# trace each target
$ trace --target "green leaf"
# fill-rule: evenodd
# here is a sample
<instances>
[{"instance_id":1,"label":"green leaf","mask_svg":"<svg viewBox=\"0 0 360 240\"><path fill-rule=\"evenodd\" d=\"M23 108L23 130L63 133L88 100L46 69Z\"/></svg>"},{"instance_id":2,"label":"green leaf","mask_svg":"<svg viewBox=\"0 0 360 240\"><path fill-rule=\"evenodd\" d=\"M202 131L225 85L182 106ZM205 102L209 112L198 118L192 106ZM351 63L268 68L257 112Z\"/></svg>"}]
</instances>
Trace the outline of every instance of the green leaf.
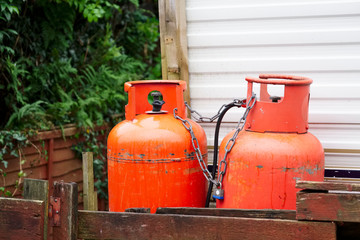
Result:
<instances>
[{"instance_id":1,"label":"green leaf","mask_svg":"<svg viewBox=\"0 0 360 240\"><path fill-rule=\"evenodd\" d=\"M7 168L8 166L8 161L2 160L2 162L4 166L4 168Z\"/></svg>"},{"instance_id":2,"label":"green leaf","mask_svg":"<svg viewBox=\"0 0 360 240\"><path fill-rule=\"evenodd\" d=\"M19 14L19 11L17 7L13 6L9 6L8 9L11 13L15 12L15 13Z\"/></svg>"},{"instance_id":3,"label":"green leaf","mask_svg":"<svg viewBox=\"0 0 360 240\"><path fill-rule=\"evenodd\" d=\"M14 34L14 35L18 35L18 32L12 29L7 29L8 32Z\"/></svg>"},{"instance_id":4,"label":"green leaf","mask_svg":"<svg viewBox=\"0 0 360 240\"><path fill-rule=\"evenodd\" d=\"M16 150L14 149L10 152L10 156L11 155L15 157L19 157L19 156Z\"/></svg>"},{"instance_id":5,"label":"green leaf","mask_svg":"<svg viewBox=\"0 0 360 240\"><path fill-rule=\"evenodd\" d=\"M19 179L20 178L24 176L26 174L21 170L18 174Z\"/></svg>"},{"instance_id":6,"label":"green leaf","mask_svg":"<svg viewBox=\"0 0 360 240\"><path fill-rule=\"evenodd\" d=\"M4 12L4 14L6 18L7 21L10 21L11 17L11 14L8 12Z\"/></svg>"},{"instance_id":7,"label":"green leaf","mask_svg":"<svg viewBox=\"0 0 360 240\"><path fill-rule=\"evenodd\" d=\"M7 6L8 8L8 4L2 2L0 6L1 8L2 13L4 11Z\"/></svg>"},{"instance_id":8,"label":"green leaf","mask_svg":"<svg viewBox=\"0 0 360 240\"><path fill-rule=\"evenodd\" d=\"M18 141L23 141L27 140L27 137L24 135L18 132L19 133L15 133L13 136L14 139Z\"/></svg>"},{"instance_id":9,"label":"green leaf","mask_svg":"<svg viewBox=\"0 0 360 240\"><path fill-rule=\"evenodd\" d=\"M132 3L137 7L139 7L139 0L130 0L131 4Z\"/></svg>"}]
</instances>

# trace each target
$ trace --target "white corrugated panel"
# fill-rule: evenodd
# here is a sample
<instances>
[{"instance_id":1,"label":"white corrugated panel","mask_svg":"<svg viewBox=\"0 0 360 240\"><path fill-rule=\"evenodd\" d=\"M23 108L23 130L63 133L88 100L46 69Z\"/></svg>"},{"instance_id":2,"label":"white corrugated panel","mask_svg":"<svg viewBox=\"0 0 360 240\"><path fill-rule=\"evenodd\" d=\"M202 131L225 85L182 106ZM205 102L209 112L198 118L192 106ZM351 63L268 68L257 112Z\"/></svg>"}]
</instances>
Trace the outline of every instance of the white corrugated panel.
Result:
<instances>
[{"instance_id":1,"label":"white corrugated panel","mask_svg":"<svg viewBox=\"0 0 360 240\"><path fill-rule=\"evenodd\" d=\"M310 131L320 139L326 151L326 168L335 168L360 169L360 8L360 1L349 1L289 0L285 1L275 0L187 0L187 27L191 100L192 107L206 116L213 116L222 104L231 102L234 98L245 98L246 92L245 76L257 76L261 73L273 73L305 76L311 78L315 81L311 86L311 94L309 114ZM235 109L230 111L225 118L225 122L221 137L233 128L244 110ZM214 124L202 124L207 133L209 146L213 145Z\"/></svg>"}]
</instances>

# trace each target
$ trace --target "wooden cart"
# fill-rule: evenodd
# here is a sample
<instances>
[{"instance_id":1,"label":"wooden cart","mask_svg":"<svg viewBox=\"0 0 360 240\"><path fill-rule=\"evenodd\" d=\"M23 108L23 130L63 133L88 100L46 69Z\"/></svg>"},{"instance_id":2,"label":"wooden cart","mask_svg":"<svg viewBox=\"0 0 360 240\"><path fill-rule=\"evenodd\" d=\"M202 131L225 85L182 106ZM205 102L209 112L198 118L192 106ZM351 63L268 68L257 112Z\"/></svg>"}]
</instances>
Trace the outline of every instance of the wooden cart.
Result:
<instances>
[{"instance_id":1,"label":"wooden cart","mask_svg":"<svg viewBox=\"0 0 360 240\"><path fill-rule=\"evenodd\" d=\"M43 180L26 179L24 185L24 199L0 198L0 239L46 239L48 231L52 230L52 238L64 240L69 239L225 239L344 239L357 239L360 235L360 193L360 184L331 182L298 182L297 187L302 189L297 195L297 210L253 210L231 209L201 208L159 208L155 214L147 213L147 209L129 209L124 213L78 210L77 198L77 185L73 183L55 182L53 194L48 203L47 198L48 182Z\"/></svg>"}]
</instances>

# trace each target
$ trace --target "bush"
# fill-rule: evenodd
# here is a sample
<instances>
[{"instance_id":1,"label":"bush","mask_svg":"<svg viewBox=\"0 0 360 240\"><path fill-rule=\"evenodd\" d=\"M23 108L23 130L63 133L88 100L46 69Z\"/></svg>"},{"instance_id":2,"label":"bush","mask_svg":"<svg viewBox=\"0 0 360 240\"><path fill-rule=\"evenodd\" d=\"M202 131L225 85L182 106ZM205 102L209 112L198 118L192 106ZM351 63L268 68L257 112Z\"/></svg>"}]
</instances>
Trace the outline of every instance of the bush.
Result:
<instances>
[{"instance_id":1,"label":"bush","mask_svg":"<svg viewBox=\"0 0 360 240\"><path fill-rule=\"evenodd\" d=\"M134 0L25 0L0 0L0 69L1 73L0 84L0 116L0 138L9 139L9 132L15 142L20 133L26 136L29 131L38 130L46 130L72 123L85 130L84 134L88 134L95 125L101 125L105 122L111 122L112 115L123 115L126 98L122 85L127 81L161 77L160 65L158 20L154 13L141 7L144 3ZM1 144L3 150L0 154L1 165L0 170L6 166L2 156L7 153L17 152L15 143L12 147ZM104 156L95 156L95 161L104 160ZM155 0L152 5L158 5Z\"/></svg>"}]
</instances>

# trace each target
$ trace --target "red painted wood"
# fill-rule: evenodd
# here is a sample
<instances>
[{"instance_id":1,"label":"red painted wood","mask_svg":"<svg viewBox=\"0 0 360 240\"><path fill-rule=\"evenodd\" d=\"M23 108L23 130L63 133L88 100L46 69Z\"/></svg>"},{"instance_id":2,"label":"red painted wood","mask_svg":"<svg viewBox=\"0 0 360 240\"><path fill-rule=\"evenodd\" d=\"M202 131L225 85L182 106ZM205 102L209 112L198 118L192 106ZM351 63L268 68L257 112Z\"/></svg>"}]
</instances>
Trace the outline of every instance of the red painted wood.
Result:
<instances>
[{"instance_id":1,"label":"red painted wood","mask_svg":"<svg viewBox=\"0 0 360 240\"><path fill-rule=\"evenodd\" d=\"M7 198L0 198L0 239L5 239L20 240L27 239L40 240L44 239L44 201L32 200L17 199Z\"/></svg>"},{"instance_id":2,"label":"red painted wood","mask_svg":"<svg viewBox=\"0 0 360 240\"><path fill-rule=\"evenodd\" d=\"M302 191L297 193L297 219L302 220L332 221L351 222L360 222L360 194L327 193L323 193L309 192Z\"/></svg>"},{"instance_id":3,"label":"red painted wood","mask_svg":"<svg viewBox=\"0 0 360 240\"><path fill-rule=\"evenodd\" d=\"M47 178L49 182L49 186L52 186L53 182L53 168L54 150L54 139L52 138L48 140L48 157L47 174Z\"/></svg>"},{"instance_id":4,"label":"red painted wood","mask_svg":"<svg viewBox=\"0 0 360 240\"><path fill-rule=\"evenodd\" d=\"M60 226L53 226L53 240L77 240L77 228L78 220L77 216L78 212L77 206L79 201L77 201L78 197L77 184L73 183L55 182L54 187L53 197L57 197L60 198L61 204L60 202L61 207L60 212Z\"/></svg>"}]
</instances>

